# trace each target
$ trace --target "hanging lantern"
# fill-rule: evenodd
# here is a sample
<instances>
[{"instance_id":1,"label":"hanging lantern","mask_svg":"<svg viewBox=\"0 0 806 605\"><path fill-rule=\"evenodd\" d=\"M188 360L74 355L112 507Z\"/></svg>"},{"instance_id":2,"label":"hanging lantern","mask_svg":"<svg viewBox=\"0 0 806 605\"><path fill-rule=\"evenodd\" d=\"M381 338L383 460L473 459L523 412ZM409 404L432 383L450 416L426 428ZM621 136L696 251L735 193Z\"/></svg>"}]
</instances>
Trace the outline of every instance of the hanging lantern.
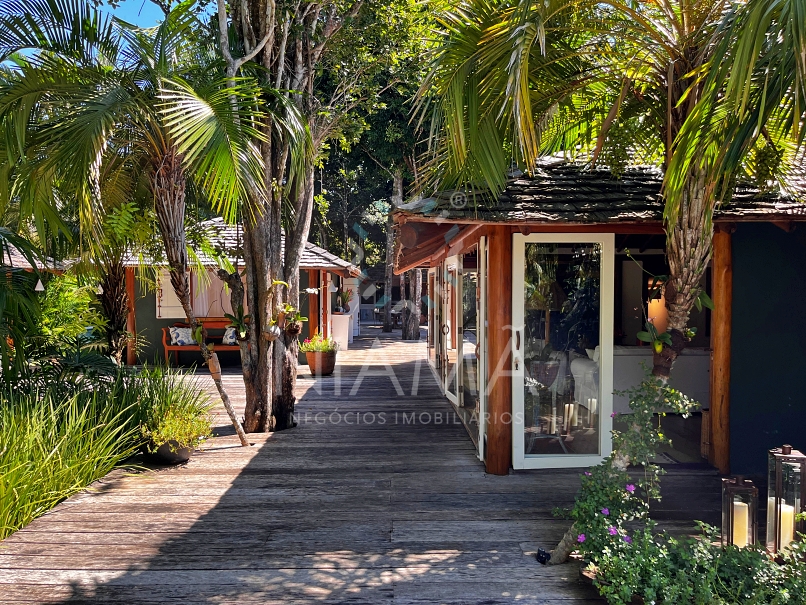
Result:
<instances>
[{"instance_id":1,"label":"hanging lantern","mask_svg":"<svg viewBox=\"0 0 806 605\"><path fill-rule=\"evenodd\" d=\"M755 544L757 533L758 490L751 481L739 477L722 479L722 546L733 545L742 548Z\"/></svg>"},{"instance_id":2,"label":"hanging lantern","mask_svg":"<svg viewBox=\"0 0 806 605\"><path fill-rule=\"evenodd\" d=\"M804 511L806 499L806 486L803 481L806 470L806 456L799 451L793 450L791 445L784 445L780 448L769 450L768 469L767 536L766 540L767 548L773 554L786 547L797 538L797 532L804 532L804 523L796 518Z\"/></svg>"}]
</instances>

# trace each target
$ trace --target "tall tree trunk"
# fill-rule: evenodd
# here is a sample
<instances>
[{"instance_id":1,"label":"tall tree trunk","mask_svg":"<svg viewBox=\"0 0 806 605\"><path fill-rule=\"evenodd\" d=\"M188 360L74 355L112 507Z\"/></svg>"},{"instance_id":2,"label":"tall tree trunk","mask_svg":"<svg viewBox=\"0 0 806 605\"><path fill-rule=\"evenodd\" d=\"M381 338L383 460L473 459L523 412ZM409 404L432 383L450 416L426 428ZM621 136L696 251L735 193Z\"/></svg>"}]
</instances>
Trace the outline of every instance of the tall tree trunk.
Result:
<instances>
[{"instance_id":1,"label":"tall tree trunk","mask_svg":"<svg viewBox=\"0 0 806 605\"><path fill-rule=\"evenodd\" d=\"M419 340L420 336L420 314L421 310L420 301L422 297L422 273L420 269L412 269L406 273L408 285L407 290L407 295L402 316L402 340Z\"/></svg>"},{"instance_id":2,"label":"tall tree trunk","mask_svg":"<svg viewBox=\"0 0 806 605\"><path fill-rule=\"evenodd\" d=\"M394 240L393 221L391 212L387 220L384 295L385 299L384 306L383 332L391 332L393 328L393 323L391 315L392 301L392 286L394 271ZM402 204L403 198L403 172L402 168L398 167L393 174L393 192L391 200L393 209Z\"/></svg>"},{"instance_id":3,"label":"tall tree trunk","mask_svg":"<svg viewBox=\"0 0 806 605\"><path fill-rule=\"evenodd\" d=\"M660 353L654 353L652 374L668 380L674 362L686 346L687 340L685 335L691 310L701 290L700 284L711 257L713 226L710 219L713 206L713 190L706 183L704 171L693 171L688 180L683 202L673 225L667 225L667 258L670 269L670 275L664 289L668 318L667 330L671 337L672 345L664 344Z\"/></svg>"},{"instance_id":4,"label":"tall tree trunk","mask_svg":"<svg viewBox=\"0 0 806 605\"><path fill-rule=\"evenodd\" d=\"M209 350L206 344L206 331L196 317L192 307L190 287L187 270L187 260L186 237L184 224L185 212L185 187L186 181L181 157L175 148L169 148L165 152L155 171L153 185L155 208L168 262L172 287L181 303L192 331L196 336L203 359L212 369L220 367L216 353ZM248 446L249 442L239 422L220 378L214 375L213 379L223 403L242 445Z\"/></svg>"},{"instance_id":5,"label":"tall tree trunk","mask_svg":"<svg viewBox=\"0 0 806 605\"><path fill-rule=\"evenodd\" d=\"M129 299L125 282L125 268L121 259L115 259L114 261L104 264L101 282L102 292L99 297L107 323L105 331L110 355L118 365L123 365L123 353L128 341L128 335L126 329L129 310L132 303Z\"/></svg>"}]
</instances>

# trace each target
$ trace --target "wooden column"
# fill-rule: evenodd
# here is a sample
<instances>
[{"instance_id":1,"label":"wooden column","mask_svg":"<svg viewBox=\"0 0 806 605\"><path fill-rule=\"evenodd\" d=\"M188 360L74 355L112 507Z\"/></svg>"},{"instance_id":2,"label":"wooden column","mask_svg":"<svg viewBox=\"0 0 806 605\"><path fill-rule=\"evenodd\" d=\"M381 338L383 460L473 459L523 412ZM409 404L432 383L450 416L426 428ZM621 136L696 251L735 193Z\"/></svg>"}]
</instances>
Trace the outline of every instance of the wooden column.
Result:
<instances>
[{"instance_id":1,"label":"wooden column","mask_svg":"<svg viewBox=\"0 0 806 605\"><path fill-rule=\"evenodd\" d=\"M511 364L512 286L512 236L508 226L494 226L488 230L488 262L487 311L488 323L487 342L488 358L487 364L488 384L487 409L489 416L486 430L487 440L485 461L488 474L508 475L512 456L512 387Z\"/></svg>"},{"instance_id":2,"label":"wooden column","mask_svg":"<svg viewBox=\"0 0 806 605\"><path fill-rule=\"evenodd\" d=\"M319 319L321 306L320 301L321 292L320 294L312 294L308 295L309 334L313 336L319 328ZM319 288L319 270L308 270L308 288Z\"/></svg>"},{"instance_id":3,"label":"wooden column","mask_svg":"<svg viewBox=\"0 0 806 605\"><path fill-rule=\"evenodd\" d=\"M328 272L324 271L321 273L322 277L322 303L321 307L322 311L322 335L327 338L329 335L329 309L331 297L329 290L330 280L330 276Z\"/></svg>"},{"instance_id":4,"label":"wooden column","mask_svg":"<svg viewBox=\"0 0 806 605\"><path fill-rule=\"evenodd\" d=\"M722 474L730 473L730 432L729 428L730 410L730 378L732 303L732 260L731 227L717 227L713 240L713 267L712 296L714 303L711 340L712 344L710 418L711 425L710 436L709 460Z\"/></svg>"},{"instance_id":5,"label":"wooden column","mask_svg":"<svg viewBox=\"0 0 806 605\"><path fill-rule=\"evenodd\" d=\"M127 317L127 323L126 330L131 334L136 334L136 315L135 310L136 294L135 273L134 268L130 267L125 269L125 282L127 294L129 311ZM135 365L137 361L135 343L133 338L129 338L127 342L126 353L126 361L127 365Z\"/></svg>"}]
</instances>

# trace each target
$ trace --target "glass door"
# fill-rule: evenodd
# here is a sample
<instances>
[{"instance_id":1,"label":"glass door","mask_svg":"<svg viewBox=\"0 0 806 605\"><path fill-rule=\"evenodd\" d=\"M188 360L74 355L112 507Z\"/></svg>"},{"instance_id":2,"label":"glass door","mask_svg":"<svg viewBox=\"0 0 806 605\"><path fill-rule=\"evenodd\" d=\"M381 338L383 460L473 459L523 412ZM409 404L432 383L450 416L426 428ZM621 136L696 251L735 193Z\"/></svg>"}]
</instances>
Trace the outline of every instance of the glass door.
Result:
<instances>
[{"instance_id":1,"label":"glass door","mask_svg":"<svg viewBox=\"0 0 806 605\"><path fill-rule=\"evenodd\" d=\"M461 312L462 290L462 278L461 257L456 256L447 258L444 264L444 270L442 284L442 322L441 333L443 342L444 358L444 389L447 397L454 405L459 405L460 369L460 354L462 342L462 316Z\"/></svg>"},{"instance_id":2,"label":"glass door","mask_svg":"<svg viewBox=\"0 0 806 605\"><path fill-rule=\"evenodd\" d=\"M513 239L513 308L514 337L513 364L513 467L518 468L549 468L590 466L611 453L612 374L614 249L614 234L514 234Z\"/></svg>"},{"instance_id":3,"label":"glass door","mask_svg":"<svg viewBox=\"0 0 806 605\"><path fill-rule=\"evenodd\" d=\"M440 300L438 290L437 279L438 277L436 268L428 270L427 293L428 329L428 338L427 342L429 363L436 368L438 367L439 351L439 306L438 301Z\"/></svg>"}]
</instances>

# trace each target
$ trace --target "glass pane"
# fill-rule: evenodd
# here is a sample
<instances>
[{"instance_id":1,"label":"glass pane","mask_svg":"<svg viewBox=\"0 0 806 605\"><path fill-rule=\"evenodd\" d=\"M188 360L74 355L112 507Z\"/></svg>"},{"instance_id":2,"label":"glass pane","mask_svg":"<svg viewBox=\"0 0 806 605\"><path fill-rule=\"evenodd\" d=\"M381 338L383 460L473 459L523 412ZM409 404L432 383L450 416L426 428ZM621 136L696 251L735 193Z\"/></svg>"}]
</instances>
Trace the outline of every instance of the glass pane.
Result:
<instances>
[{"instance_id":1,"label":"glass pane","mask_svg":"<svg viewBox=\"0 0 806 605\"><path fill-rule=\"evenodd\" d=\"M447 267L444 283L444 326L443 331L446 344L446 363L447 391L453 395L457 395L457 374L456 369L458 354L458 334L457 291L457 269L456 265Z\"/></svg>"},{"instance_id":2,"label":"glass pane","mask_svg":"<svg viewBox=\"0 0 806 605\"><path fill-rule=\"evenodd\" d=\"M524 354L525 450L526 455L566 454L599 455L600 435L600 421L598 411L599 393L600 282L601 244L561 244L527 243L525 249L524 300L525 330Z\"/></svg>"},{"instance_id":3,"label":"glass pane","mask_svg":"<svg viewBox=\"0 0 806 605\"><path fill-rule=\"evenodd\" d=\"M462 394L459 403L459 412L476 440L478 436L479 385L478 378L478 352L477 348L479 327L478 322L478 294L477 290L478 276L475 266L475 255L465 255L462 288L462 314L463 320L462 343Z\"/></svg>"},{"instance_id":4,"label":"glass pane","mask_svg":"<svg viewBox=\"0 0 806 605\"><path fill-rule=\"evenodd\" d=\"M428 280L427 304L428 308L428 351L429 361L434 365L436 361L436 347L438 330L436 326L436 319L437 311L435 303L435 273L428 273Z\"/></svg>"}]
</instances>

